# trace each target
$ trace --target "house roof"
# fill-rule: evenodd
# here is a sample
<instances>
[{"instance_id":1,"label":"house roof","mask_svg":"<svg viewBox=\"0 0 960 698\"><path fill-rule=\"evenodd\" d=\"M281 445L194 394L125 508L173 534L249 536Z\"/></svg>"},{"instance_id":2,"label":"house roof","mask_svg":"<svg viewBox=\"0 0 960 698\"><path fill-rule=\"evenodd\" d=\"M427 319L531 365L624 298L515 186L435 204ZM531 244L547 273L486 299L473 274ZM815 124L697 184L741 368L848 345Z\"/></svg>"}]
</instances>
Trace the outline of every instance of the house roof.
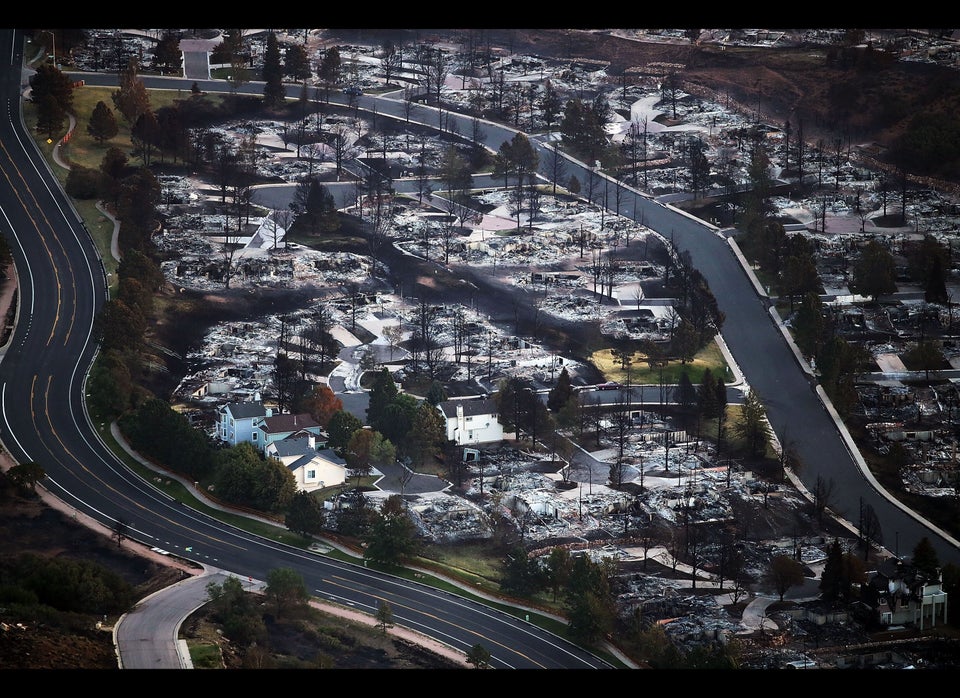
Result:
<instances>
[{"instance_id":1,"label":"house roof","mask_svg":"<svg viewBox=\"0 0 960 698\"><path fill-rule=\"evenodd\" d=\"M293 472L307 465L314 460L315 456L311 454L305 453L296 460L292 462L287 466L290 471Z\"/></svg>"},{"instance_id":2,"label":"house roof","mask_svg":"<svg viewBox=\"0 0 960 698\"><path fill-rule=\"evenodd\" d=\"M346 468L346 462L327 449L321 450L310 453L305 453L287 466L290 471L295 471L299 468L306 466L317 461L322 461Z\"/></svg>"},{"instance_id":3,"label":"house roof","mask_svg":"<svg viewBox=\"0 0 960 698\"><path fill-rule=\"evenodd\" d=\"M306 454L315 455L316 449L310 445L309 437L304 436L296 438L289 438L276 441L271 444L271 448L275 450L277 457L281 458Z\"/></svg>"},{"instance_id":4,"label":"house roof","mask_svg":"<svg viewBox=\"0 0 960 698\"><path fill-rule=\"evenodd\" d=\"M346 467L346 461L338 456L330 449L317 449L311 446L309 436L305 435L301 437L288 438L273 442L269 447L278 459L297 457L294 461L288 464L288 469L293 471L318 459L334 465Z\"/></svg>"},{"instance_id":5,"label":"house roof","mask_svg":"<svg viewBox=\"0 0 960 698\"><path fill-rule=\"evenodd\" d=\"M268 433L272 433L291 432L304 429L318 428L322 426L307 413L302 413L298 414L280 414L265 418L262 423L261 429Z\"/></svg>"},{"instance_id":6,"label":"house roof","mask_svg":"<svg viewBox=\"0 0 960 698\"><path fill-rule=\"evenodd\" d=\"M266 409L263 405L262 401L246 401L246 402L227 403L223 408L226 411L235 419L241 419L259 417L266 415Z\"/></svg>"},{"instance_id":7,"label":"house roof","mask_svg":"<svg viewBox=\"0 0 960 698\"><path fill-rule=\"evenodd\" d=\"M445 417L450 418L457 416L457 410L458 406L462 406L464 416L471 416L495 414L498 412L496 401L489 398L482 398L480 399L454 400L449 400L441 402L439 406Z\"/></svg>"},{"instance_id":8,"label":"house roof","mask_svg":"<svg viewBox=\"0 0 960 698\"><path fill-rule=\"evenodd\" d=\"M330 463L346 467L346 461L340 457L331 449L318 449L317 454L324 460Z\"/></svg>"}]
</instances>

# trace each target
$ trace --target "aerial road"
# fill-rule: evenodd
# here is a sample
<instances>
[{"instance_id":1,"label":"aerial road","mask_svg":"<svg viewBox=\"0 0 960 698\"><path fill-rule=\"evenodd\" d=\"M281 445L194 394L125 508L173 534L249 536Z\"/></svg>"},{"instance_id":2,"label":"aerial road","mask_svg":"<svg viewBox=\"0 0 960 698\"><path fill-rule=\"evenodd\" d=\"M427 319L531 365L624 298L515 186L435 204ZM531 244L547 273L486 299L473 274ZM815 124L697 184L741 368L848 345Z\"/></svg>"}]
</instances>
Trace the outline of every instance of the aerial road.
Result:
<instances>
[{"instance_id":1,"label":"aerial road","mask_svg":"<svg viewBox=\"0 0 960 698\"><path fill-rule=\"evenodd\" d=\"M147 546L162 548L182 558L246 578L264 580L272 569L288 568L300 573L312 595L374 614L383 600L390 604L395 623L427 635L465 654L478 642L492 653L492 666L503 668L610 668L610 664L566 640L516 617L443 591L248 534L173 500L130 471L99 437L104 426L92 423L83 401L85 376L97 351L93 330L95 316L108 298L106 277L93 241L34 144L22 120L20 99L27 82L22 67L23 36L14 29L1 30L3 117L0 121L0 230L11 249L19 278L19 312L12 336L0 363L0 442L17 463L36 462L47 474L41 485L79 512Z\"/></svg>"},{"instance_id":2,"label":"aerial road","mask_svg":"<svg viewBox=\"0 0 960 698\"><path fill-rule=\"evenodd\" d=\"M74 506L112 527L122 522L131 537L238 574L263 579L270 569L289 566L303 574L310 590L375 612L379 598L389 598L396 621L465 650L477 642L493 649L495 666L603 666L602 662L563 641L502 615L428 591L416 595L408 582L396 588L390 578L252 537L173 502L127 471L102 444L83 407L83 378L95 352L90 329L97 310L106 299L106 286L93 244L20 123L21 45L13 30L5 30L0 45L9 61L3 83L7 109L0 136L0 226L14 254L21 286L20 317L6 355L0 365L0 440L19 462L37 461L50 475L45 485ZM673 242L705 277L725 317L722 333L749 386L760 396L779 441L794 448L802 464L798 476L810 491L821 481L832 487L832 509L854 523L865 505L877 513L886 541L895 538L907 552L924 536L931 540L942 562L960 563L959 543L893 501L868 475L840 425L815 390L723 232L611 179L610 185L624 188L618 200L621 215L629 215ZM409 119L462 134L473 133L474 119L416 104L409 111ZM402 100L364 95L355 98L357 106L405 120L408 106ZM485 145L495 151L517 131L485 121L477 133ZM147 88L190 89L193 80L143 77ZM601 175L584 164L567 159L566 175L576 174L581 181ZM114 74L82 74L88 84L117 84ZM223 81L199 81L202 91L223 91ZM262 82L241 86L240 91L262 94ZM534 141L544 164L549 145Z\"/></svg>"}]
</instances>

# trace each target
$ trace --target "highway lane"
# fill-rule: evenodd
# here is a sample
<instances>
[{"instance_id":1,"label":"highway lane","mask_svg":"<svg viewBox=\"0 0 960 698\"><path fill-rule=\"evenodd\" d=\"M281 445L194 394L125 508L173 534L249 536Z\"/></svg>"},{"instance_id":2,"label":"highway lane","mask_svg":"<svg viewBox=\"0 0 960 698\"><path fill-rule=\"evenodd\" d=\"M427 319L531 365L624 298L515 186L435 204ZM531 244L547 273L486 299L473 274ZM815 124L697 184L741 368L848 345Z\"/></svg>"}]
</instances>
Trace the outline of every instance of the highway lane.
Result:
<instances>
[{"instance_id":1,"label":"highway lane","mask_svg":"<svg viewBox=\"0 0 960 698\"><path fill-rule=\"evenodd\" d=\"M5 117L0 122L0 230L12 248L21 286L20 314L10 343L0 363L0 441L18 462L35 461L48 473L42 485L83 513L139 542L164 549L185 559L263 581L272 569L289 568L300 573L313 594L374 613L382 599L390 602L396 623L420 631L464 652L478 642L492 651L493 665L505 668L606 668L610 665L564 639L484 605L427 587L248 534L174 501L129 471L106 446L96 431L109 425L93 425L84 405L84 380L97 348L92 329L94 317L107 299L106 277L92 241L28 135L21 119L22 37L14 30L1 30L0 47L5 62L2 83Z\"/></svg>"}]
</instances>

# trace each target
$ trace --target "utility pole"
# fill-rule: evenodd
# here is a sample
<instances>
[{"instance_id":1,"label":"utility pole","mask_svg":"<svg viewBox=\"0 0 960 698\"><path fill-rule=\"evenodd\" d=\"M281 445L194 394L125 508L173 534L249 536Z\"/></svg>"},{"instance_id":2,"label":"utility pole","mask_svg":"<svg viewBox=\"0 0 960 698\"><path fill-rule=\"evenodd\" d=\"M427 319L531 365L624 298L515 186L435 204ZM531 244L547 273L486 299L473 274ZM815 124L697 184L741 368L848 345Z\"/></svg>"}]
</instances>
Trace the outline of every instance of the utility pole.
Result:
<instances>
[{"instance_id":1,"label":"utility pole","mask_svg":"<svg viewBox=\"0 0 960 698\"><path fill-rule=\"evenodd\" d=\"M492 332L488 331L488 372L487 377L488 383L491 379L492 373Z\"/></svg>"},{"instance_id":2,"label":"utility pole","mask_svg":"<svg viewBox=\"0 0 960 698\"><path fill-rule=\"evenodd\" d=\"M54 67L58 67L57 64L57 58L55 44L55 33L51 30L41 30L41 33L49 34L51 36L52 46L52 55Z\"/></svg>"}]
</instances>

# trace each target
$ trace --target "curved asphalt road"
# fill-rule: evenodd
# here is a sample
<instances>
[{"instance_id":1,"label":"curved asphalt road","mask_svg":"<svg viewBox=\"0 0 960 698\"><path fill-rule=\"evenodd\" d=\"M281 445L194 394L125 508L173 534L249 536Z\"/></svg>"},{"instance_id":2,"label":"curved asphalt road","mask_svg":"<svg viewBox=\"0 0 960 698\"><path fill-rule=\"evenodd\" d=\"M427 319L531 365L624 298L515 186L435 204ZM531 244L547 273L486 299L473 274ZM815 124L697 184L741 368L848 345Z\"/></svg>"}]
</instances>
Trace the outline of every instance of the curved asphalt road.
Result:
<instances>
[{"instance_id":1,"label":"curved asphalt road","mask_svg":"<svg viewBox=\"0 0 960 698\"><path fill-rule=\"evenodd\" d=\"M428 587L249 534L173 500L128 470L106 445L108 425L93 424L85 409L84 379L97 348L92 335L93 319L107 297L106 279L95 246L26 130L19 107L26 76L22 68L22 36L16 30L0 29L0 45L6 68L0 72L5 116L0 122L0 227L13 252L20 284L19 316L0 366L0 441L18 463L37 461L48 475L41 484L80 513L149 547L159 547L192 562L256 580L264 580L272 569L287 568L301 575L312 595L374 614L382 600L390 604L397 625L424 633L465 654L478 641L491 651L493 666L503 668L609 668L609 664L566 640L485 605Z\"/></svg>"}]
</instances>

